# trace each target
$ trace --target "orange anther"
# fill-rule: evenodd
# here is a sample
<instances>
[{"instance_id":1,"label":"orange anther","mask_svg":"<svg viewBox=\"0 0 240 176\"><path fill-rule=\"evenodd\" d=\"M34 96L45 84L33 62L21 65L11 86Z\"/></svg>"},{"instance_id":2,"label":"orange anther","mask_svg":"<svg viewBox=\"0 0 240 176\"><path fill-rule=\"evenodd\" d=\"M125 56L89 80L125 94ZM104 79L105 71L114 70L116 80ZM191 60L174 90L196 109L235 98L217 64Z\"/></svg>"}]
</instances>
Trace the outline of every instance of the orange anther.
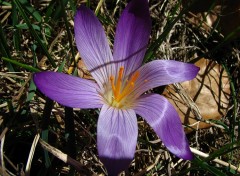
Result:
<instances>
[{"instance_id":1,"label":"orange anther","mask_svg":"<svg viewBox=\"0 0 240 176\"><path fill-rule=\"evenodd\" d=\"M125 97L132 93L133 89L134 89L135 83L138 78L140 74L138 71L132 74L132 75L130 79L131 80L127 80L124 86L125 87L121 87L123 86L123 74L124 68L122 65L119 70L117 79L116 84L115 84L113 76L110 76L110 80L115 101L119 102Z\"/></svg>"}]
</instances>

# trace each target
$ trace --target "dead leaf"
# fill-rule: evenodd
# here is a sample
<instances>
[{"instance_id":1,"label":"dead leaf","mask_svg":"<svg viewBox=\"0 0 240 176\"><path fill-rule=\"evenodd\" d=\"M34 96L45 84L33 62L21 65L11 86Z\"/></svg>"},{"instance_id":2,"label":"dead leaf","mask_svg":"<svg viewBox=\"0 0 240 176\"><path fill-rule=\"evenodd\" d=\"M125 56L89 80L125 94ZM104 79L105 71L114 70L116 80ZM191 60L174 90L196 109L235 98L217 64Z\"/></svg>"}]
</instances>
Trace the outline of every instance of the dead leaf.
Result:
<instances>
[{"instance_id":1,"label":"dead leaf","mask_svg":"<svg viewBox=\"0 0 240 176\"><path fill-rule=\"evenodd\" d=\"M84 60L79 60L77 65L78 69L78 73L79 77L87 79L89 79L93 80L94 79L91 75L91 74L86 67L83 61Z\"/></svg>"},{"instance_id":2,"label":"dead leaf","mask_svg":"<svg viewBox=\"0 0 240 176\"><path fill-rule=\"evenodd\" d=\"M182 123L196 129L206 128L212 125L202 122L198 119L206 120L213 119L218 120L225 116L229 105L230 87L228 76L226 72L221 65L207 59L202 58L194 64L199 67L200 67L200 71L195 79L181 83L181 87L178 88L176 93L176 86L170 85L165 88L163 95L174 105L180 116ZM186 128L187 133L193 130L190 128Z\"/></svg>"}]
</instances>

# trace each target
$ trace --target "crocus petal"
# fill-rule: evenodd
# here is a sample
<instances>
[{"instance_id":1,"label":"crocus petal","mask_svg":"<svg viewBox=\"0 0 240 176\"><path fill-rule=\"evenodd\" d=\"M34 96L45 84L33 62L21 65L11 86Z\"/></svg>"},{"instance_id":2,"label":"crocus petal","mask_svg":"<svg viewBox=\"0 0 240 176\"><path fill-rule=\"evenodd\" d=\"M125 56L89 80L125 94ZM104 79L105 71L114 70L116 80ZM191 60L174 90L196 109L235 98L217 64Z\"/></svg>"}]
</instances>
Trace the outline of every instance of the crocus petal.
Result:
<instances>
[{"instance_id":1,"label":"crocus petal","mask_svg":"<svg viewBox=\"0 0 240 176\"><path fill-rule=\"evenodd\" d=\"M157 94L149 94L142 96L139 98L135 108L136 113L143 117L149 124L160 138L170 152L183 159L189 160L193 159L193 156L190 150L189 145L184 132L182 126L180 119L176 111L172 105L163 97Z\"/></svg>"},{"instance_id":2,"label":"crocus petal","mask_svg":"<svg viewBox=\"0 0 240 176\"><path fill-rule=\"evenodd\" d=\"M138 70L140 74L140 75L135 84L135 92L138 96L142 94L148 90L156 87L170 84L180 82L186 81L195 78L199 70L199 67L194 66L196 65L181 62L172 60L156 60L148 63L143 66Z\"/></svg>"},{"instance_id":3,"label":"crocus petal","mask_svg":"<svg viewBox=\"0 0 240 176\"><path fill-rule=\"evenodd\" d=\"M56 101L61 104L65 106L76 108L98 108L102 107L103 102L98 92L98 87L96 83L92 81L83 79L73 76L68 75L66 74L54 72L41 72L39 73L35 73L33 78L36 85L39 90L44 94L51 99Z\"/></svg>"},{"instance_id":4,"label":"crocus petal","mask_svg":"<svg viewBox=\"0 0 240 176\"><path fill-rule=\"evenodd\" d=\"M103 105L103 107L101 110L97 126L97 146L100 159L106 167L109 175L116 175L120 172L126 169L132 160L133 159L136 147L138 131L137 124L137 120L135 112L131 109L127 110L122 110L111 107L107 105Z\"/></svg>"},{"instance_id":5,"label":"crocus petal","mask_svg":"<svg viewBox=\"0 0 240 176\"><path fill-rule=\"evenodd\" d=\"M110 67L109 63L113 60L111 51L105 33L101 24L92 11L83 5L81 5L75 16L74 21L74 25L75 37L78 50L86 66L100 86L101 86L109 80L110 71Z\"/></svg>"},{"instance_id":6,"label":"crocus petal","mask_svg":"<svg viewBox=\"0 0 240 176\"><path fill-rule=\"evenodd\" d=\"M150 34L151 28L151 21L150 17L148 4L147 0L132 0L127 6L123 12L120 18L117 26L115 39L114 44L114 48L113 55L114 61L119 61L118 66L125 66L125 75L127 75L133 71L140 67L145 54Z\"/></svg>"}]
</instances>

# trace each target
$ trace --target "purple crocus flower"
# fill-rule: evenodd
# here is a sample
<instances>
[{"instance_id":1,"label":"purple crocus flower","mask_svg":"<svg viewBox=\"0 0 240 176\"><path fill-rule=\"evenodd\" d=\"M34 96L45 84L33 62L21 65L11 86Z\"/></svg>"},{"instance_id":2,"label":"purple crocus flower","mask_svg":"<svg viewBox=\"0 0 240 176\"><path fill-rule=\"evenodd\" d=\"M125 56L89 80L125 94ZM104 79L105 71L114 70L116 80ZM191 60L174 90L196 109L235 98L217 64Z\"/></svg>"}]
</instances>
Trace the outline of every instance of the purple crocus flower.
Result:
<instances>
[{"instance_id":1,"label":"purple crocus flower","mask_svg":"<svg viewBox=\"0 0 240 176\"><path fill-rule=\"evenodd\" d=\"M75 24L74 28L77 47L88 69L91 73L96 82L61 73L49 72L34 73L34 81L39 90L52 99L65 106L76 108L101 108L97 126L97 147L99 156L101 160L105 165L108 171L109 175L116 175L123 170L127 168L134 156L137 142L138 130L136 113L145 119L164 143L167 149L178 157L188 160L193 158L179 117L173 106L161 95L151 93L143 94L148 90L160 86L190 80L194 78L198 72L199 68L193 65L171 60L155 60L141 66L150 34L151 26L151 22L147 0L133 0L127 5L120 18L117 26L113 52L112 53L102 26L92 11L82 5L77 12L75 18Z\"/></svg>"}]
</instances>

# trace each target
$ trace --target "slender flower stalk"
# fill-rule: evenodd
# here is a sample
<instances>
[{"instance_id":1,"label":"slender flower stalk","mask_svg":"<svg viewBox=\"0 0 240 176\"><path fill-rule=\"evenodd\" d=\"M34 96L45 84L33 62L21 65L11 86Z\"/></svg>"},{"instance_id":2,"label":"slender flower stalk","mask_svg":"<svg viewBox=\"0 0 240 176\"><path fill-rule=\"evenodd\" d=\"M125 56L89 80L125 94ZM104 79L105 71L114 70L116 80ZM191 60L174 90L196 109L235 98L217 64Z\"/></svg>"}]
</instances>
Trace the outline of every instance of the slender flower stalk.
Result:
<instances>
[{"instance_id":1,"label":"slender flower stalk","mask_svg":"<svg viewBox=\"0 0 240 176\"><path fill-rule=\"evenodd\" d=\"M50 98L65 106L76 108L101 108L97 126L97 147L99 156L101 160L105 165L108 171L109 175L115 175L127 168L134 157L137 141L138 132L137 121L137 114L144 118L149 124L160 138L168 150L178 157L188 160L193 159L179 116L174 108L163 96L151 93L147 94L145 92L153 88L160 86L189 80L193 79L199 70L199 68L193 65L171 60L155 60L141 66L146 51L151 29L151 22L147 0L132 0L126 7L121 16L117 26L114 44L113 55L109 46L107 38L100 23L92 11L82 5L77 12L74 21L75 38L78 50L88 69L91 73L95 81L83 79L61 73L49 72L34 73L34 81L38 89Z\"/></svg>"}]
</instances>

